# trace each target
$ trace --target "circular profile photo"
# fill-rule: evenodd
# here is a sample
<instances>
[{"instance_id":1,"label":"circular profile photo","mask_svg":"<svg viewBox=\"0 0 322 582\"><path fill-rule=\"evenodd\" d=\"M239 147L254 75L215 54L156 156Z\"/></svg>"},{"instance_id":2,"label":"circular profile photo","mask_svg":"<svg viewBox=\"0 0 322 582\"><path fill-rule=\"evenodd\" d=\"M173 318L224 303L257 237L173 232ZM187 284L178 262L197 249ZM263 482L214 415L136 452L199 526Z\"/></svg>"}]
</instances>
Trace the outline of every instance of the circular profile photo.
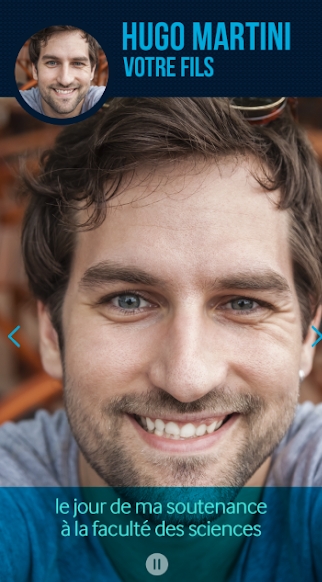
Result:
<instances>
[{"instance_id":1,"label":"circular profile photo","mask_svg":"<svg viewBox=\"0 0 322 582\"><path fill-rule=\"evenodd\" d=\"M47 122L59 124L68 124L79 121L97 111L106 99L105 93L109 72L107 59L103 50L95 38L83 30L73 26L56 25L48 27L35 33L22 47L16 60L15 77L18 90L17 97L22 106L30 113L41 119L45 116Z\"/></svg>"}]
</instances>

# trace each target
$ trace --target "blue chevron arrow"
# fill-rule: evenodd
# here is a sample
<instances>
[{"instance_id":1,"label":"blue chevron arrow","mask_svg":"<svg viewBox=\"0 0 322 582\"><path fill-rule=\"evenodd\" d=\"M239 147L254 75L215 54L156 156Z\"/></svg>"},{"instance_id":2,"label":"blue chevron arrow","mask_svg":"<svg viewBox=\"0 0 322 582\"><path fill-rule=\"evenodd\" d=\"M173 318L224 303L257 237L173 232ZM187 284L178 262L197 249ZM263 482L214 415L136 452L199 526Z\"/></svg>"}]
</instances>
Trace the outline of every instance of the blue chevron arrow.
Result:
<instances>
[{"instance_id":1,"label":"blue chevron arrow","mask_svg":"<svg viewBox=\"0 0 322 582\"><path fill-rule=\"evenodd\" d=\"M8 337L19 349L20 345L14 338L13 340L12 336L13 334L20 329L20 326L17 326L8 336Z\"/></svg>"},{"instance_id":2,"label":"blue chevron arrow","mask_svg":"<svg viewBox=\"0 0 322 582\"><path fill-rule=\"evenodd\" d=\"M317 333L319 337L318 338L314 343L312 346L313 348L322 338L322 334L313 326L312 325L313 330Z\"/></svg>"}]
</instances>

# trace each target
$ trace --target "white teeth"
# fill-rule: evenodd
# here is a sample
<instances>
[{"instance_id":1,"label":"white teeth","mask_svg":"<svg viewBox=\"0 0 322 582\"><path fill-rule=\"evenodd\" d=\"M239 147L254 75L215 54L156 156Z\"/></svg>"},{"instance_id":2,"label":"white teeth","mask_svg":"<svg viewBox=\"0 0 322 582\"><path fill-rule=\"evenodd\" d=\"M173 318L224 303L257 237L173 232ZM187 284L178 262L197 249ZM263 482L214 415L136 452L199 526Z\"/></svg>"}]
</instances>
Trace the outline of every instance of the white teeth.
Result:
<instances>
[{"instance_id":1,"label":"white teeth","mask_svg":"<svg viewBox=\"0 0 322 582\"><path fill-rule=\"evenodd\" d=\"M165 423L160 419L156 419L155 422L155 426L156 430L157 430L161 432L163 432L163 431L165 427Z\"/></svg>"},{"instance_id":2,"label":"white teeth","mask_svg":"<svg viewBox=\"0 0 322 582\"><path fill-rule=\"evenodd\" d=\"M204 423L196 427L192 423L188 423L180 428L175 422L169 421L166 425L162 419L156 419L153 421L148 417L141 417L141 423L144 428L149 431L160 437L170 438L178 440L179 439L186 439L204 436L206 433L210 434L217 430L222 426L224 419L219 421L214 421L212 424L208 426Z\"/></svg>"},{"instance_id":3,"label":"white teeth","mask_svg":"<svg viewBox=\"0 0 322 582\"><path fill-rule=\"evenodd\" d=\"M181 428L180 432L180 436L184 438L189 438L195 436L196 430L194 425L190 423L188 423Z\"/></svg>"},{"instance_id":4,"label":"white teeth","mask_svg":"<svg viewBox=\"0 0 322 582\"><path fill-rule=\"evenodd\" d=\"M173 422L168 422L165 426L165 432L170 435L177 436L181 435L180 434L180 430L177 424Z\"/></svg>"},{"instance_id":5,"label":"white teeth","mask_svg":"<svg viewBox=\"0 0 322 582\"><path fill-rule=\"evenodd\" d=\"M196 436L202 436L206 433L207 429L207 428L206 424L201 424L203 425L198 426L196 430Z\"/></svg>"},{"instance_id":6,"label":"white teeth","mask_svg":"<svg viewBox=\"0 0 322 582\"><path fill-rule=\"evenodd\" d=\"M75 89L67 90L61 90L55 89L55 90L57 93L66 94L72 93L74 90Z\"/></svg>"},{"instance_id":7,"label":"white teeth","mask_svg":"<svg viewBox=\"0 0 322 582\"><path fill-rule=\"evenodd\" d=\"M159 431L156 429L155 428L154 434L158 436L163 436L164 432L163 434L163 431Z\"/></svg>"},{"instance_id":8,"label":"white teeth","mask_svg":"<svg viewBox=\"0 0 322 582\"><path fill-rule=\"evenodd\" d=\"M217 423L217 421L214 421L211 425L207 426L207 430L208 434L212 433L216 429Z\"/></svg>"},{"instance_id":9,"label":"white teeth","mask_svg":"<svg viewBox=\"0 0 322 582\"><path fill-rule=\"evenodd\" d=\"M154 422L149 418L147 416L146 421L148 430L153 431L155 428Z\"/></svg>"},{"instance_id":10,"label":"white teeth","mask_svg":"<svg viewBox=\"0 0 322 582\"><path fill-rule=\"evenodd\" d=\"M223 421L214 421L211 425L207 427L207 429L208 435L216 430L222 425Z\"/></svg>"}]
</instances>

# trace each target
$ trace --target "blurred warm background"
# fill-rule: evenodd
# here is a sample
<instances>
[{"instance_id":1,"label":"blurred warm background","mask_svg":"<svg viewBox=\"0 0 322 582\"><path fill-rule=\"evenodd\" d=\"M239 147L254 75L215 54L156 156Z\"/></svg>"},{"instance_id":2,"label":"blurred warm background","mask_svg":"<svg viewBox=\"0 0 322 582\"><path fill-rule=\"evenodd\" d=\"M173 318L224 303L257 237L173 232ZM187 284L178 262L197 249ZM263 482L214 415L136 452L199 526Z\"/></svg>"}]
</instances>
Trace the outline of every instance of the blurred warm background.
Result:
<instances>
[{"instance_id":1,"label":"blurred warm background","mask_svg":"<svg viewBox=\"0 0 322 582\"><path fill-rule=\"evenodd\" d=\"M42 407L52 410L63 405L60 384L46 376L42 370L38 350L38 342L36 305L28 290L20 253L20 231L24 208L16 199L17 181L19 170L19 161L22 156L32 171L37 171L37 162L40 152L51 146L61 127L41 122L27 114L13 98L0 98L0 424L6 420L31 417L37 408ZM322 164L322 98L299 98L299 121L308 131L309 136ZM322 340L318 345L312 374L302 384L301 401L309 399L316 403L322 401ZM19 325L20 329L13 336L20 345L19 349L7 338L8 334ZM19 57L24 62L22 53Z\"/></svg>"}]
</instances>

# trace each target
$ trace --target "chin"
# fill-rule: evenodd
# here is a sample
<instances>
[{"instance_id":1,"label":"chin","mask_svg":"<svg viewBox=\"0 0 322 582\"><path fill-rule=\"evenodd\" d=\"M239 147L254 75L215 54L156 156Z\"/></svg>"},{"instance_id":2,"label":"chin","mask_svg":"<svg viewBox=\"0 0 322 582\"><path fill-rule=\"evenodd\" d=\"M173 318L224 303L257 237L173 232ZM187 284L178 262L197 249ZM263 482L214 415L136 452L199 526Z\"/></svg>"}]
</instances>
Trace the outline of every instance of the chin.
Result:
<instances>
[{"instance_id":1,"label":"chin","mask_svg":"<svg viewBox=\"0 0 322 582\"><path fill-rule=\"evenodd\" d=\"M161 523L164 519L167 523L176 524L182 524L185 526L192 524L199 524L218 519L222 514L222 506L218 505L218 512L211 515L205 513L200 507L200 502L203 507L206 503L221 504L226 504L235 500L240 490L238 487L157 487L151 488L145 487L133 488L120 487L114 489L117 496L131 503L131 506L136 509L136 512L155 523Z\"/></svg>"}]
</instances>

